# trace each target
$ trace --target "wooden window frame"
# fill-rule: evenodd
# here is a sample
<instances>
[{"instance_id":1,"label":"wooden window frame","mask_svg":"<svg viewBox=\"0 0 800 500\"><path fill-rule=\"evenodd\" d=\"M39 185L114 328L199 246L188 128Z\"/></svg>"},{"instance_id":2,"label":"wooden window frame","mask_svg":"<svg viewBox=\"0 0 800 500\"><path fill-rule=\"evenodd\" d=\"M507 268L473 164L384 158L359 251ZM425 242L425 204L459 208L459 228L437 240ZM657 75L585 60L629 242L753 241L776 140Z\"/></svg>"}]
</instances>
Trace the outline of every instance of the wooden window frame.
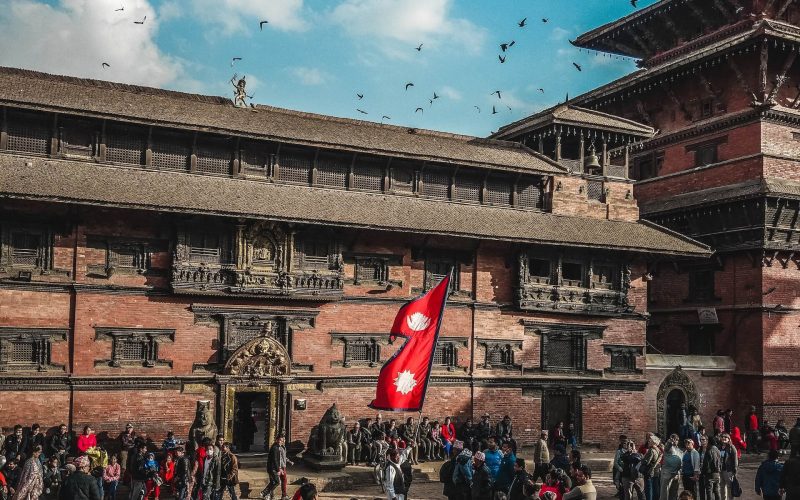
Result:
<instances>
[{"instance_id":1,"label":"wooden window frame","mask_svg":"<svg viewBox=\"0 0 800 500\"><path fill-rule=\"evenodd\" d=\"M95 360L95 366L108 366L113 368L128 367L144 367L148 368L161 367L172 367L173 361L160 358L159 348L160 344L175 342L175 330L169 329L156 329L113 327L95 327L95 341L111 341L111 359ZM125 343L136 342L141 343L142 355L140 359L125 359L121 354Z\"/></svg>"}]
</instances>

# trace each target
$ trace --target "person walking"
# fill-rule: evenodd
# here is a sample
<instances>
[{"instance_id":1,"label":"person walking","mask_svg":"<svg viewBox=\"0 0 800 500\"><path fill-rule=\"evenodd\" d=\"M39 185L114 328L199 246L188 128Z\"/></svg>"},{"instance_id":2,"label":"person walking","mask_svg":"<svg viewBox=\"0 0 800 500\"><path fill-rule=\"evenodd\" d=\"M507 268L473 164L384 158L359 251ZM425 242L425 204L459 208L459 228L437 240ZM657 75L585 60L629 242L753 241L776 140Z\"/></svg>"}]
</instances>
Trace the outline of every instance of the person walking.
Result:
<instances>
[{"instance_id":1,"label":"person walking","mask_svg":"<svg viewBox=\"0 0 800 500\"><path fill-rule=\"evenodd\" d=\"M760 454L759 445L759 439L760 435L759 428L759 419L757 415L755 406L751 406L748 414L745 420L746 454Z\"/></svg>"},{"instance_id":2,"label":"person walking","mask_svg":"<svg viewBox=\"0 0 800 500\"><path fill-rule=\"evenodd\" d=\"M471 489L473 478L473 455L470 449L465 449L460 452L456 458L456 463L452 479L454 487L454 491L453 500L469 500L471 497Z\"/></svg>"},{"instance_id":3,"label":"person walking","mask_svg":"<svg viewBox=\"0 0 800 500\"><path fill-rule=\"evenodd\" d=\"M488 446L483 452L483 461L490 471L492 478L492 482L496 481L498 476L502 459L502 453L497 445L496 438L491 437L487 440Z\"/></svg>"},{"instance_id":4,"label":"person walking","mask_svg":"<svg viewBox=\"0 0 800 500\"><path fill-rule=\"evenodd\" d=\"M178 446L174 451L176 457L175 462L175 470L174 479L176 500L186 500L189 493L189 488L191 481L191 465L189 457L186 457L185 450L182 446Z\"/></svg>"},{"instance_id":5,"label":"person walking","mask_svg":"<svg viewBox=\"0 0 800 500\"><path fill-rule=\"evenodd\" d=\"M201 486L203 494L202 493L203 500L212 500L216 499L216 493L220 490L221 476L221 469L220 458L216 454L215 446L209 443L206 449L206 455L202 467Z\"/></svg>"},{"instance_id":6,"label":"person walking","mask_svg":"<svg viewBox=\"0 0 800 500\"><path fill-rule=\"evenodd\" d=\"M400 458L400 454L397 449L393 448L387 452L387 463L384 472L384 488L387 496L387 500L405 500L406 496L406 485L404 476L399 464Z\"/></svg>"},{"instance_id":7,"label":"person walking","mask_svg":"<svg viewBox=\"0 0 800 500\"><path fill-rule=\"evenodd\" d=\"M780 491L786 494L785 500L800 500L800 457L794 456L796 457L790 457L783 465L783 470L781 474L780 485Z\"/></svg>"},{"instance_id":8,"label":"person walking","mask_svg":"<svg viewBox=\"0 0 800 500\"><path fill-rule=\"evenodd\" d=\"M90 459L84 455L76 458L73 463L76 469L74 473L68 475L59 492L59 500L102 500L100 491L98 487L96 479L89 474L90 466Z\"/></svg>"},{"instance_id":9,"label":"person walking","mask_svg":"<svg viewBox=\"0 0 800 500\"><path fill-rule=\"evenodd\" d=\"M700 466L701 459L698 451L694 449L694 440L690 438L684 441L685 445L685 449L682 460L682 467L681 472L684 491L690 491L695 498L699 498L699 492Z\"/></svg>"},{"instance_id":10,"label":"person walking","mask_svg":"<svg viewBox=\"0 0 800 500\"><path fill-rule=\"evenodd\" d=\"M230 443L226 442L223 445L220 461L221 470L220 477L220 488L217 494L217 500L222 500L226 490L232 500L238 500L236 492L236 487L239 483L238 475L239 467L238 458L232 452L230 448Z\"/></svg>"},{"instance_id":11,"label":"person walking","mask_svg":"<svg viewBox=\"0 0 800 500\"><path fill-rule=\"evenodd\" d=\"M730 435L726 433L722 433L719 437L720 441L721 475L721 480L720 487L722 500L733 500L732 487L738 468L738 450L733 446Z\"/></svg>"},{"instance_id":12,"label":"person walking","mask_svg":"<svg viewBox=\"0 0 800 500\"><path fill-rule=\"evenodd\" d=\"M42 493L44 488L43 481L43 470L40 458L42 454L42 445L37 445L32 448L30 457L25 462L14 493L10 500L38 500Z\"/></svg>"},{"instance_id":13,"label":"person walking","mask_svg":"<svg viewBox=\"0 0 800 500\"><path fill-rule=\"evenodd\" d=\"M148 478L148 472L145 466L147 459L147 444L143 441L139 441L134 449L134 453L130 459L130 471L131 481L130 500L141 500L144 498L146 489L146 482Z\"/></svg>"},{"instance_id":14,"label":"person walking","mask_svg":"<svg viewBox=\"0 0 800 500\"><path fill-rule=\"evenodd\" d=\"M789 432L790 457L796 457L800 456L800 418L798 418L793 428Z\"/></svg>"},{"instance_id":15,"label":"person walking","mask_svg":"<svg viewBox=\"0 0 800 500\"><path fill-rule=\"evenodd\" d=\"M629 440L626 444L620 459L623 465L619 475L622 488L623 500L631 500L635 498L639 498L642 493L643 484L640 478L639 465L642 461L642 457L637 451L635 441ZM581 464L576 464L575 469L579 468ZM634 491L637 491L637 496L634 497Z\"/></svg>"},{"instance_id":16,"label":"person walking","mask_svg":"<svg viewBox=\"0 0 800 500\"><path fill-rule=\"evenodd\" d=\"M492 498L493 484L493 477L489 469L486 464L486 458L484 452L476 452L473 457L473 467L471 493L471 500L484 500Z\"/></svg>"},{"instance_id":17,"label":"person walking","mask_svg":"<svg viewBox=\"0 0 800 500\"><path fill-rule=\"evenodd\" d=\"M701 461L701 482L705 488L705 500L721 500L720 482L721 480L721 461L719 449L709 439L707 435L701 438L701 448L704 452Z\"/></svg>"},{"instance_id":18,"label":"person walking","mask_svg":"<svg viewBox=\"0 0 800 500\"><path fill-rule=\"evenodd\" d=\"M285 447L285 437L279 434L269 451L267 465L267 470L270 480L268 484L261 494L261 498L265 500L273 500L273 490L280 484L282 496L280 500L287 500L288 498L286 491L287 483L286 469L287 465L293 465L292 461L288 460Z\"/></svg>"},{"instance_id":19,"label":"person walking","mask_svg":"<svg viewBox=\"0 0 800 500\"><path fill-rule=\"evenodd\" d=\"M678 436L673 433L665 446L664 457L661 469L661 482L659 500L676 500L678 495L681 478L680 472L683 464L682 453L678 446Z\"/></svg>"},{"instance_id":20,"label":"person walking","mask_svg":"<svg viewBox=\"0 0 800 500\"><path fill-rule=\"evenodd\" d=\"M767 458L759 467L755 479L755 491L757 495L761 496L766 500L781 500L782 495L780 491L780 481L784 466L778 461L779 453L777 450L770 450Z\"/></svg>"}]
</instances>

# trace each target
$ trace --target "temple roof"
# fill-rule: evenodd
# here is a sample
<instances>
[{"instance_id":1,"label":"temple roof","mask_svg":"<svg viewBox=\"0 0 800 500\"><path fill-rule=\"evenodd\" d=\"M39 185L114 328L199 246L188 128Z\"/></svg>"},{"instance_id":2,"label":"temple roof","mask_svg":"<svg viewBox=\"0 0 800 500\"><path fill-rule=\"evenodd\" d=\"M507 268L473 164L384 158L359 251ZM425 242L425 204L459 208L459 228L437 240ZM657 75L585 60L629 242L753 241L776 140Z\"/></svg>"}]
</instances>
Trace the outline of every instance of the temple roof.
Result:
<instances>
[{"instance_id":1,"label":"temple roof","mask_svg":"<svg viewBox=\"0 0 800 500\"><path fill-rule=\"evenodd\" d=\"M505 208L443 202L427 199L279 184L259 181L198 175L187 173L107 166L86 162L6 155L0 155L0 198L23 199L177 213L188 213L232 217L243 217L379 230L431 234L535 244L610 249L652 254L691 256L707 256L712 253L707 246L648 222L629 222L558 215Z\"/></svg>"},{"instance_id":2,"label":"temple roof","mask_svg":"<svg viewBox=\"0 0 800 500\"><path fill-rule=\"evenodd\" d=\"M640 210L642 214L650 215L693 207L700 207L708 205L762 196L766 196L790 198L800 198L800 182L777 178L762 178L747 181L740 183L674 195L663 199L640 203Z\"/></svg>"},{"instance_id":3,"label":"temple roof","mask_svg":"<svg viewBox=\"0 0 800 500\"><path fill-rule=\"evenodd\" d=\"M565 173L565 169L550 159L518 143L501 141L308 113L261 105L237 109L228 98L183 93L172 91L0 67L0 103L40 110L111 119L172 128L181 128L228 135L233 134L282 142L446 163L544 173Z\"/></svg>"},{"instance_id":4,"label":"temple roof","mask_svg":"<svg viewBox=\"0 0 800 500\"><path fill-rule=\"evenodd\" d=\"M643 139L652 137L655 131L652 127L630 120L602 112L579 107L571 104L563 103L550 108L500 128L492 137L516 136L531 131L556 124L587 128L637 136Z\"/></svg>"}]
</instances>

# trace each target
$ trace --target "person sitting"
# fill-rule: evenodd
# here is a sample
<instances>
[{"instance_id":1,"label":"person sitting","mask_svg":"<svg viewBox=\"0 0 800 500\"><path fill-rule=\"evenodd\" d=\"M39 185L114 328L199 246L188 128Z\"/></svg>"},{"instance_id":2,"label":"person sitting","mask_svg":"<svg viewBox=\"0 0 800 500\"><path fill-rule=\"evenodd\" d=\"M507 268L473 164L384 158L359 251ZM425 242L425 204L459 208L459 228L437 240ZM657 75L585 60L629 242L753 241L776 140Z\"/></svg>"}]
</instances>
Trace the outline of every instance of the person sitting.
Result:
<instances>
[{"instance_id":1,"label":"person sitting","mask_svg":"<svg viewBox=\"0 0 800 500\"><path fill-rule=\"evenodd\" d=\"M88 450L97 446L97 442L96 437L92 428L88 425L84 427L83 432L78 438L76 444L77 449L81 454L85 454Z\"/></svg>"},{"instance_id":2,"label":"person sitting","mask_svg":"<svg viewBox=\"0 0 800 500\"><path fill-rule=\"evenodd\" d=\"M154 500L159 500L160 496L160 487L162 483L159 473L160 468L158 463L155 459L155 454L151 452L147 454L144 464L144 469L147 475L147 479L145 483L145 494L144 499L147 500L153 495Z\"/></svg>"},{"instance_id":3,"label":"person sitting","mask_svg":"<svg viewBox=\"0 0 800 500\"><path fill-rule=\"evenodd\" d=\"M443 458L443 442L441 436L441 429L440 425L438 421L434 421L431 426L431 429L429 433L428 438L431 443L431 459L440 460Z\"/></svg>"},{"instance_id":4,"label":"person sitting","mask_svg":"<svg viewBox=\"0 0 800 500\"><path fill-rule=\"evenodd\" d=\"M168 452L172 452L178 445L177 439L175 437L173 431L168 431L165 439L162 444L162 451Z\"/></svg>"},{"instance_id":5,"label":"person sitting","mask_svg":"<svg viewBox=\"0 0 800 500\"><path fill-rule=\"evenodd\" d=\"M453 444L456 439L456 432L454 424L451 422L451 418L449 416L445 418L444 423L441 427L441 436L443 444L444 452L444 458L447 459L450 457L450 452Z\"/></svg>"}]
</instances>

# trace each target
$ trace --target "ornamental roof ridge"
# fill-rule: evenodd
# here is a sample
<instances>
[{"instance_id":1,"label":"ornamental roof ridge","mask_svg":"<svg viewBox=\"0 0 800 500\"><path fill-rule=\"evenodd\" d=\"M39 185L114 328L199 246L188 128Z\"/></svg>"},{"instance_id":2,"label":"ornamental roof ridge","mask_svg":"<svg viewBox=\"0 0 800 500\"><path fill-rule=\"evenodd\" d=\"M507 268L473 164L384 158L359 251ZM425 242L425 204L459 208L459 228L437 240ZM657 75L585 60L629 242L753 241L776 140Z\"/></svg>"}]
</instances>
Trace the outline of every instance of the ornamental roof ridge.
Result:
<instances>
[{"instance_id":1,"label":"ornamental roof ridge","mask_svg":"<svg viewBox=\"0 0 800 500\"><path fill-rule=\"evenodd\" d=\"M623 17L600 26L582 34L575 40L570 42L575 46L587 48L586 44L599 37L624 26L634 21L656 13L678 3L684 3L688 0L660 0L652 5L639 9Z\"/></svg>"}]
</instances>

